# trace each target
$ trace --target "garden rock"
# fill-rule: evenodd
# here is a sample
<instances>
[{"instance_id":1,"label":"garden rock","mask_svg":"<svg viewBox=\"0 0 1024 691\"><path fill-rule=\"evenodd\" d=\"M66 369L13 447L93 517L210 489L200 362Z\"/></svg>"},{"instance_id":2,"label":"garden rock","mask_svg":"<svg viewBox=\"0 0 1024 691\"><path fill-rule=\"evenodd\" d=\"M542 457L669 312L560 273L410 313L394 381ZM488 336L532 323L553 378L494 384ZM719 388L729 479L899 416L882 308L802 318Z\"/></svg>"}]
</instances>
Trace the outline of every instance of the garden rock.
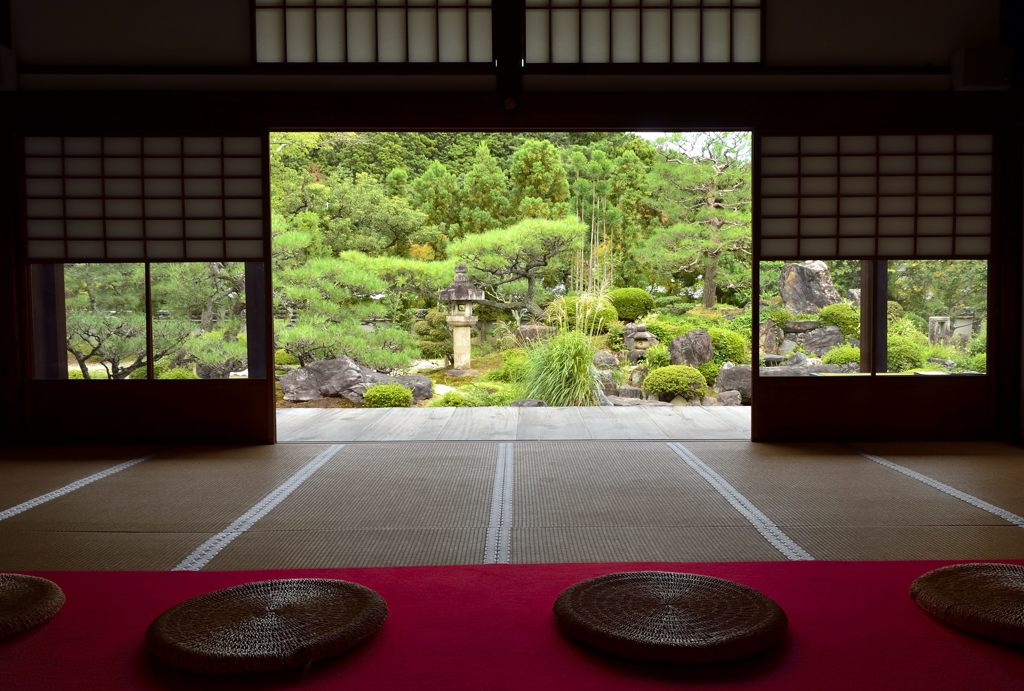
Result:
<instances>
[{"instance_id":1,"label":"garden rock","mask_svg":"<svg viewBox=\"0 0 1024 691\"><path fill-rule=\"evenodd\" d=\"M736 390L726 390L718 393L717 400L717 405L724 406L737 406L742 405L742 397L740 392Z\"/></svg>"},{"instance_id":2,"label":"garden rock","mask_svg":"<svg viewBox=\"0 0 1024 691\"><path fill-rule=\"evenodd\" d=\"M792 366L780 366L768 368L762 368L760 371L760 376L809 376L813 374L826 373L841 373L845 371L855 371L839 365L820 365Z\"/></svg>"},{"instance_id":3,"label":"garden rock","mask_svg":"<svg viewBox=\"0 0 1024 691\"><path fill-rule=\"evenodd\" d=\"M762 353L766 354L775 355L779 353L779 349L785 339L785 335L782 329L772 321L768 321L761 324L759 330L759 348Z\"/></svg>"},{"instance_id":4,"label":"garden rock","mask_svg":"<svg viewBox=\"0 0 1024 691\"><path fill-rule=\"evenodd\" d=\"M733 391L738 391L741 396L742 403L749 404L751 399L751 365L735 365L731 367L724 367L719 371L714 388L716 392ZM767 372L782 369L783 367L766 368Z\"/></svg>"},{"instance_id":5,"label":"garden rock","mask_svg":"<svg viewBox=\"0 0 1024 691\"><path fill-rule=\"evenodd\" d=\"M793 321L787 321L784 326L784 330L787 335L805 333L819 328L821 325L820 321L816 320L797 320Z\"/></svg>"},{"instance_id":6,"label":"garden rock","mask_svg":"<svg viewBox=\"0 0 1024 691\"><path fill-rule=\"evenodd\" d=\"M851 289L853 288L847 290L847 298L851 303L854 308L859 309L861 306L861 289Z\"/></svg>"},{"instance_id":7,"label":"garden rock","mask_svg":"<svg viewBox=\"0 0 1024 691\"><path fill-rule=\"evenodd\" d=\"M822 307L842 301L834 286L826 264L821 261L806 261L808 262L790 263L783 265L780 277L780 292L785 308L796 313L817 313Z\"/></svg>"},{"instance_id":8,"label":"garden rock","mask_svg":"<svg viewBox=\"0 0 1024 691\"><path fill-rule=\"evenodd\" d=\"M619 386L616 392L617 397L640 399L643 399L643 392L639 387L631 386ZM613 396L609 396L610 399L616 396Z\"/></svg>"},{"instance_id":9,"label":"garden rock","mask_svg":"<svg viewBox=\"0 0 1024 691\"><path fill-rule=\"evenodd\" d=\"M782 355L776 355L768 354L762 356L764 366L774 366L782 364L787 358Z\"/></svg>"},{"instance_id":10,"label":"garden rock","mask_svg":"<svg viewBox=\"0 0 1024 691\"><path fill-rule=\"evenodd\" d=\"M938 357L929 357L928 362L939 364L945 368L952 370L956 368L956 364L954 361Z\"/></svg>"},{"instance_id":11,"label":"garden rock","mask_svg":"<svg viewBox=\"0 0 1024 691\"><path fill-rule=\"evenodd\" d=\"M804 366L808 364L808 357L803 353L795 352L783 361L782 365L791 366Z\"/></svg>"},{"instance_id":12,"label":"garden rock","mask_svg":"<svg viewBox=\"0 0 1024 691\"><path fill-rule=\"evenodd\" d=\"M841 330L837 326L831 325L825 327L819 328L801 335L797 338L797 343L803 346L804 350L815 355L820 356L829 350L846 342Z\"/></svg>"},{"instance_id":13,"label":"garden rock","mask_svg":"<svg viewBox=\"0 0 1024 691\"><path fill-rule=\"evenodd\" d=\"M609 370L616 369L619 365L617 357L612 353L608 351L599 351L593 355L593 363L599 370Z\"/></svg>"},{"instance_id":14,"label":"garden rock","mask_svg":"<svg viewBox=\"0 0 1024 691\"><path fill-rule=\"evenodd\" d=\"M708 332L702 329L694 329L673 339L669 347L672 365L688 365L694 367L698 366L711 360L713 356L713 346Z\"/></svg>"},{"instance_id":15,"label":"garden rock","mask_svg":"<svg viewBox=\"0 0 1024 691\"><path fill-rule=\"evenodd\" d=\"M618 385L611 371L609 370L596 370L594 373L594 377L601 392L608 394L616 394L618 389Z\"/></svg>"},{"instance_id":16,"label":"garden rock","mask_svg":"<svg viewBox=\"0 0 1024 691\"><path fill-rule=\"evenodd\" d=\"M703 403L699 400L695 399L691 400L677 395L670 401L670 405L675 406L699 406Z\"/></svg>"},{"instance_id":17,"label":"garden rock","mask_svg":"<svg viewBox=\"0 0 1024 691\"><path fill-rule=\"evenodd\" d=\"M317 361L289 372L280 378L280 382L285 401L307 401L322 397L340 397L356 403L363 403L363 394L368 387L375 384L400 384L412 390L415 402L432 397L432 383L429 378L421 375L406 375L395 377L385 375L360 365L348 357L342 356L334 359Z\"/></svg>"},{"instance_id":18,"label":"garden rock","mask_svg":"<svg viewBox=\"0 0 1024 691\"><path fill-rule=\"evenodd\" d=\"M628 380L630 386L637 387L641 386L648 372L647 368L639 365L630 372Z\"/></svg>"},{"instance_id":19,"label":"garden rock","mask_svg":"<svg viewBox=\"0 0 1024 691\"><path fill-rule=\"evenodd\" d=\"M554 327L537 324L530 324L518 327L515 332L518 340L522 343L536 341L551 336L558 330Z\"/></svg>"},{"instance_id":20,"label":"garden rock","mask_svg":"<svg viewBox=\"0 0 1024 691\"><path fill-rule=\"evenodd\" d=\"M607 396L608 400L615 406L626 407L632 407L641 406L646 407L665 406L669 406L672 404L658 400L649 400L626 397L618 396Z\"/></svg>"},{"instance_id":21,"label":"garden rock","mask_svg":"<svg viewBox=\"0 0 1024 691\"><path fill-rule=\"evenodd\" d=\"M510 407L518 407L522 408L529 407L529 408L536 407L546 407L547 404L542 400L534 399L524 399L522 400L515 401L509 404Z\"/></svg>"},{"instance_id":22,"label":"garden rock","mask_svg":"<svg viewBox=\"0 0 1024 691\"><path fill-rule=\"evenodd\" d=\"M779 349L779 354L788 355L793 352L796 348L798 344L794 341L789 339L784 340Z\"/></svg>"}]
</instances>

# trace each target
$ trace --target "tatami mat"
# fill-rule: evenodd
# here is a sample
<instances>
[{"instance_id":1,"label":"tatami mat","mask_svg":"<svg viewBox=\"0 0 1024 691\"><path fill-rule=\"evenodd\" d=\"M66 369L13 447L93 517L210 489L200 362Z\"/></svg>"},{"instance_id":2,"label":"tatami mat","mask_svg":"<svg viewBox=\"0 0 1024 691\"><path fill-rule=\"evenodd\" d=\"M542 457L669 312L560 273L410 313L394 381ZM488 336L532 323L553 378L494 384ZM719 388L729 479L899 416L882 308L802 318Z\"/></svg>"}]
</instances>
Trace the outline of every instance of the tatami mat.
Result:
<instances>
[{"instance_id":1,"label":"tatami mat","mask_svg":"<svg viewBox=\"0 0 1024 691\"><path fill-rule=\"evenodd\" d=\"M58 531L217 532L248 509L324 448L316 445L280 445L162 451L147 461L5 521L6 527L13 529Z\"/></svg>"},{"instance_id":2,"label":"tatami mat","mask_svg":"<svg viewBox=\"0 0 1024 691\"><path fill-rule=\"evenodd\" d=\"M861 450L884 458L1010 511L1024 516L1024 450L1001 444L976 444L948 443L944 444L879 444L862 446Z\"/></svg>"},{"instance_id":3,"label":"tatami mat","mask_svg":"<svg viewBox=\"0 0 1024 691\"><path fill-rule=\"evenodd\" d=\"M656 561L765 561L783 558L740 512L688 463L663 442L581 440L556 442L349 443L252 521L207 565L212 569L298 568L482 563L489 534L505 547L495 554L515 562ZM317 444L282 444L277 446L162 450L151 459L0 522L0 569L170 569L281 486L329 447ZM1024 529L837 445L778 445L706 441L683 445L793 541L817 559L973 559L1024 558ZM1007 446L983 445L878 445L865 449L1012 511L1024 511L1024 451ZM142 453L134 451L55 455L39 461L17 455L0 462L0 495L14 505Z\"/></svg>"},{"instance_id":4,"label":"tatami mat","mask_svg":"<svg viewBox=\"0 0 1024 691\"><path fill-rule=\"evenodd\" d=\"M680 526L641 527L581 526L530 528L514 528L511 534L512 544L511 555L514 563L545 563L611 561L741 561L746 560L765 561L782 560L782 556L750 526L744 527L710 527Z\"/></svg>"},{"instance_id":5,"label":"tatami mat","mask_svg":"<svg viewBox=\"0 0 1024 691\"><path fill-rule=\"evenodd\" d=\"M170 570L187 554L207 537L207 533L175 532L59 531L53 532L27 531L0 525L0 571L9 570Z\"/></svg>"},{"instance_id":6,"label":"tatami mat","mask_svg":"<svg viewBox=\"0 0 1024 691\"><path fill-rule=\"evenodd\" d=\"M484 552L485 531L481 528L461 528L430 529L405 528L393 529L273 531L251 531L241 536L211 562L207 569L219 570L271 568L307 568L471 564L480 563Z\"/></svg>"},{"instance_id":7,"label":"tatami mat","mask_svg":"<svg viewBox=\"0 0 1024 691\"><path fill-rule=\"evenodd\" d=\"M143 454L142 449L132 454L132 450L82 451L58 450L8 449L0 452L0 511L58 489L96 473L110 468Z\"/></svg>"}]
</instances>

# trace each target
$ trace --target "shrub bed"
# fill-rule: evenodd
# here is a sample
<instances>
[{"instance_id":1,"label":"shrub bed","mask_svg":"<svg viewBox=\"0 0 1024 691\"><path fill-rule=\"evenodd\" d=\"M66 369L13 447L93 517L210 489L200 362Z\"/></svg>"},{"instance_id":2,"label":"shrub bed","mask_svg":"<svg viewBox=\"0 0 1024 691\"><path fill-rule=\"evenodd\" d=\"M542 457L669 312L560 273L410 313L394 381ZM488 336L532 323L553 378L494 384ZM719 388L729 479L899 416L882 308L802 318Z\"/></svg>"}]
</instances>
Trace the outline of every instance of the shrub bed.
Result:
<instances>
[{"instance_id":1,"label":"shrub bed","mask_svg":"<svg viewBox=\"0 0 1024 691\"><path fill-rule=\"evenodd\" d=\"M654 309L654 298L644 289L632 287L614 289L608 293L608 299L617 311L617 318L627 322L634 322Z\"/></svg>"},{"instance_id":2,"label":"shrub bed","mask_svg":"<svg viewBox=\"0 0 1024 691\"><path fill-rule=\"evenodd\" d=\"M671 397L680 396L688 400L703 398L707 390L707 384L704 376L698 369L684 365L671 365L651 371L644 380L641 388L645 393Z\"/></svg>"},{"instance_id":3,"label":"shrub bed","mask_svg":"<svg viewBox=\"0 0 1024 691\"><path fill-rule=\"evenodd\" d=\"M413 400L413 394L411 390L399 384L379 384L368 387L363 395L365 407L377 408L392 407L411 407Z\"/></svg>"}]
</instances>

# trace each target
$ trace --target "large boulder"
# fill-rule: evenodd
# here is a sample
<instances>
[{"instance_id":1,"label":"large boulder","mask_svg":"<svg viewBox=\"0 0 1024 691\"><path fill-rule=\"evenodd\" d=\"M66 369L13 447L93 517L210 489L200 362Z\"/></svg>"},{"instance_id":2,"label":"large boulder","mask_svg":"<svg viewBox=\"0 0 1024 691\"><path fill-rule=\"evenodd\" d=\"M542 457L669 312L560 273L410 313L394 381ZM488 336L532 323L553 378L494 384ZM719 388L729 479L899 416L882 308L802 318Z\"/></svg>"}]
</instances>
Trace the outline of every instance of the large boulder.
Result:
<instances>
[{"instance_id":1,"label":"large boulder","mask_svg":"<svg viewBox=\"0 0 1024 691\"><path fill-rule=\"evenodd\" d=\"M612 353L608 351L597 351L593 357L593 363L596 368L600 370L610 370L617 369L619 365L617 357Z\"/></svg>"},{"instance_id":2,"label":"large boulder","mask_svg":"<svg viewBox=\"0 0 1024 691\"><path fill-rule=\"evenodd\" d=\"M714 388L716 392L738 391L743 404L751 404L751 383L752 373L750 365L735 365L731 367L723 367L717 375ZM777 367L769 369L780 369Z\"/></svg>"},{"instance_id":3,"label":"large boulder","mask_svg":"<svg viewBox=\"0 0 1024 691\"><path fill-rule=\"evenodd\" d=\"M785 335L782 329L772 321L768 321L761 324L759 330L759 351L764 354L777 355L782 344L785 339Z\"/></svg>"},{"instance_id":4,"label":"large boulder","mask_svg":"<svg viewBox=\"0 0 1024 691\"><path fill-rule=\"evenodd\" d=\"M607 396L607 400L615 406L626 407L634 407L638 406L645 407L659 407L670 406L670 403L657 400L653 400L639 399L630 397L614 396Z\"/></svg>"},{"instance_id":5,"label":"large boulder","mask_svg":"<svg viewBox=\"0 0 1024 691\"><path fill-rule=\"evenodd\" d=\"M400 384L411 390L415 401L423 400L432 396L432 381L427 377L419 375L389 376L360 365L348 357L343 356L333 359L313 362L306 366L295 369L281 377L280 384L286 401L307 401L323 397L340 397L356 403L363 403L363 394L368 387L377 384Z\"/></svg>"},{"instance_id":6,"label":"large boulder","mask_svg":"<svg viewBox=\"0 0 1024 691\"><path fill-rule=\"evenodd\" d=\"M851 362L851 365L840 365L810 364L802 366L796 366L784 365L772 367L764 367L760 369L760 376L765 377L779 377L808 376L816 374L837 374L847 372L856 372L856 364Z\"/></svg>"},{"instance_id":7,"label":"large boulder","mask_svg":"<svg viewBox=\"0 0 1024 691\"><path fill-rule=\"evenodd\" d=\"M724 406L737 406L742 405L742 396L740 392L735 390L726 390L720 392L717 397L717 405Z\"/></svg>"},{"instance_id":8,"label":"large boulder","mask_svg":"<svg viewBox=\"0 0 1024 691\"><path fill-rule=\"evenodd\" d=\"M841 302L841 298L834 286L826 264L821 261L808 261L796 263L788 263L782 266L780 278L780 292L785 308L796 313L816 313L823 307Z\"/></svg>"},{"instance_id":9,"label":"large boulder","mask_svg":"<svg viewBox=\"0 0 1024 691\"><path fill-rule=\"evenodd\" d=\"M538 324L530 324L521 326L516 329L516 337L519 342L524 343L540 340L553 335L558 330L554 327Z\"/></svg>"},{"instance_id":10,"label":"large boulder","mask_svg":"<svg viewBox=\"0 0 1024 691\"><path fill-rule=\"evenodd\" d=\"M708 332L702 329L694 329L673 339L669 347L672 365L687 365L695 367L710 361L713 357L713 346Z\"/></svg>"},{"instance_id":11,"label":"large boulder","mask_svg":"<svg viewBox=\"0 0 1024 691\"><path fill-rule=\"evenodd\" d=\"M839 345L845 343L845 338L841 330L836 326L832 325L816 329L800 335L797 339L798 344L802 345L805 351L816 356L821 356L826 352Z\"/></svg>"},{"instance_id":12,"label":"large boulder","mask_svg":"<svg viewBox=\"0 0 1024 691\"><path fill-rule=\"evenodd\" d=\"M641 388L632 386L619 386L616 393L617 396L623 398L628 398L643 399L644 395Z\"/></svg>"}]
</instances>

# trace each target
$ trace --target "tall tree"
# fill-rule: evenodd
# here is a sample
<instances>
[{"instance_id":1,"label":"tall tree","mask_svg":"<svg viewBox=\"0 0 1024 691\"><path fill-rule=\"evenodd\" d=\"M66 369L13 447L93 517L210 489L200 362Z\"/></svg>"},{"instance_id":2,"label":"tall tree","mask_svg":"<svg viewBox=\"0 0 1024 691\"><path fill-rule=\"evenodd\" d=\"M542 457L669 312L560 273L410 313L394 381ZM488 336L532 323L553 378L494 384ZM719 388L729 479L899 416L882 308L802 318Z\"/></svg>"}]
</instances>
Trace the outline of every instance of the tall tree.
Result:
<instances>
[{"instance_id":1,"label":"tall tree","mask_svg":"<svg viewBox=\"0 0 1024 691\"><path fill-rule=\"evenodd\" d=\"M664 226L656 230L643 246L644 255L655 270L674 277L683 274L695 275L701 281L702 304L709 308L716 305L719 287L746 288L750 284L749 259L751 252L751 201L749 151L749 133L705 133L697 136L674 135L659 141L659 161L655 164L652 202L658 206Z\"/></svg>"},{"instance_id":2,"label":"tall tree","mask_svg":"<svg viewBox=\"0 0 1024 691\"><path fill-rule=\"evenodd\" d=\"M512 157L510 173L513 194L512 203L520 218L536 217L541 218L557 218L569 210L563 204L568 198L569 192L566 173L557 150L551 142L532 139L527 139L515 152Z\"/></svg>"},{"instance_id":3,"label":"tall tree","mask_svg":"<svg viewBox=\"0 0 1024 691\"><path fill-rule=\"evenodd\" d=\"M461 212L461 230L463 235L474 234L502 226L510 220L511 201L507 176L492 155L486 142L480 142L471 165L464 178L464 202Z\"/></svg>"}]
</instances>

